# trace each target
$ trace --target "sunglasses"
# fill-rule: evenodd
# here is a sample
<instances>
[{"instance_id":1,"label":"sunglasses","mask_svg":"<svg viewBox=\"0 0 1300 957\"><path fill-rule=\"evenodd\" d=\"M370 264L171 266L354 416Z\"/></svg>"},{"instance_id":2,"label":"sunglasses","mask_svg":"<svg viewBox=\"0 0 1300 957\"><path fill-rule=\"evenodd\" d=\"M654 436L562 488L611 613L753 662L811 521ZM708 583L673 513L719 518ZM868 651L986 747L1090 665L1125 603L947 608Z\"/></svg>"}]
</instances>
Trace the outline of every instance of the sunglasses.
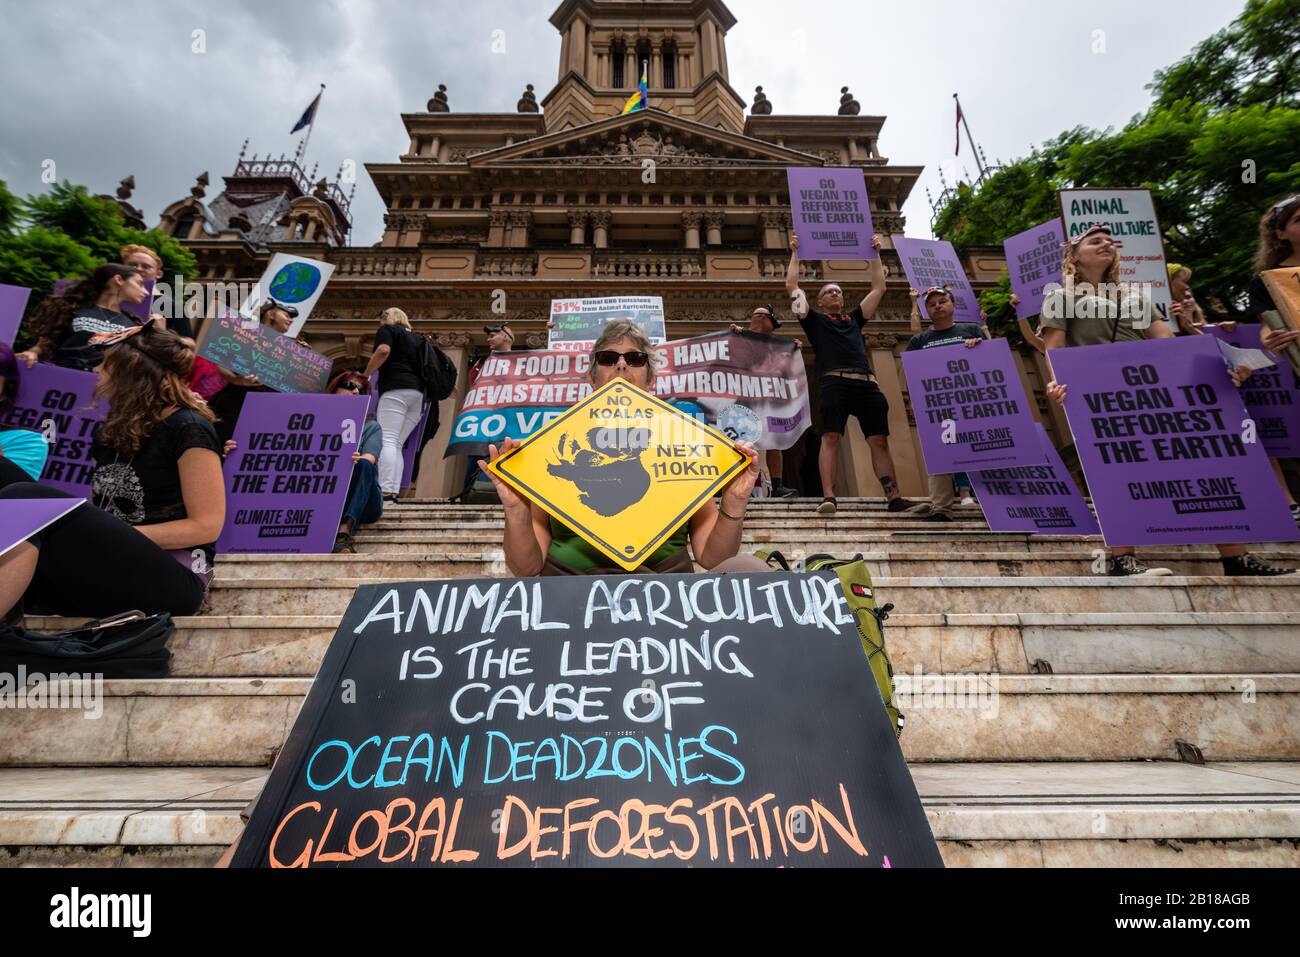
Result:
<instances>
[{"instance_id":1,"label":"sunglasses","mask_svg":"<svg viewBox=\"0 0 1300 957\"><path fill-rule=\"evenodd\" d=\"M355 381L349 380L341 383L338 387L359 393L363 391L363 386Z\"/></svg>"},{"instance_id":2,"label":"sunglasses","mask_svg":"<svg viewBox=\"0 0 1300 957\"><path fill-rule=\"evenodd\" d=\"M1298 194L1279 201L1272 208L1272 219L1276 227L1280 227L1281 223L1282 214L1285 209L1290 206L1300 202L1300 194Z\"/></svg>"},{"instance_id":3,"label":"sunglasses","mask_svg":"<svg viewBox=\"0 0 1300 957\"><path fill-rule=\"evenodd\" d=\"M598 365L607 367L616 365L621 357L629 367L638 368L646 366L649 360L649 353L634 350L622 353L612 350L602 350L594 353L594 358Z\"/></svg>"}]
</instances>

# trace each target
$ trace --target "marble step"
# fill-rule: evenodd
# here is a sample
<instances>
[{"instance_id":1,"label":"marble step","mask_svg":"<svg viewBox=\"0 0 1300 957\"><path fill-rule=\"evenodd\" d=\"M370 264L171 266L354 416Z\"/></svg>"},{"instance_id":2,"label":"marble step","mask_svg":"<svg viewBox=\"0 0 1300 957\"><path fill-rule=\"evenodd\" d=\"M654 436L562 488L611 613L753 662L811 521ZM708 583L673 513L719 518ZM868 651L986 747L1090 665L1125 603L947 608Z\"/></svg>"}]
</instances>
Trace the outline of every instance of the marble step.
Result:
<instances>
[{"instance_id":1,"label":"marble step","mask_svg":"<svg viewBox=\"0 0 1300 957\"><path fill-rule=\"evenodd\" d=\"M1198 746L1207 760L1300 760L1300 675L987 675L955 676L898 674L896 684L897 700L907 720L902 740L904 755L914 761L1110 761L1177 758L1177 739ZM220 765L269 766L285 739L310 684L307 678L176 678L104 680L101 697L86 702L88 707L0 709L0 767L91 765Z\"/></svg>"},{"instance_id":2,"label":"marble step","mask_svg":"<svg viewBox=\"0 0 1300 957\"><path fill-rule=\"evenodd\" d=\"M1035 662L1047 662L1055 674L1176 673L1300 673L1300 611L1227 613L1171 612L1140 614L893 614L885 632L896 672L1021 674L1030 673ZM313 677L340 620L340 616L268 616L246 617L214 615L176 619L177 630L168 644L173 654L172 673L178 677ZM82 620L28 616L27 626L40 632L72 628Z\"/></svg>"},{"instance_id":3,"label":"marble step","mask_svg":"<svg viewBox=\"0 0 1300 957\"><path fill-rule=\"evenodd\" d=\"M501 548L459 543L431 544L421 551L401 552L366 552L350 555L226 555L217 560L217 578L227 580L262 578L329 580L339 578L385 581L397 578L424 577L430 579L464 576L507 577L509 573ZM868 548L860 543L847 543L831 552L848 556L861 554L873 580L894 577L1080 577L1095 574L1094 568L1104 567L1101 556L1084 551L1039 551L1035 553L941 549ZM1179 575L1198 576L1222 575L1222 567L1216 553L1198 556L1155 550L1142 556L1149 564L1167 567ZM784 540L775 545L791 563L826 548L826 542L808 547ZM1289 558L1262 547L1255 552L1262 559L1281 564ZM1300 566L1300 555L1288 567Z\"/></svg>"},{"instance_id":4,"label":"marble step","mask_svg":"<svg viewBox=\"0 0 1300 957\"><path fill-rule=\"evenodd\" d=\"M1196 766L1172 762L913 764L912 775L946 866L1084 867L1089 866L1300 866L1300 764L1227 762ZM210 866L242 831L240 812L260 791L266 772L258 768L220 767L52 768L0 769L0 866L71 865L105 866Z\"/></svg>"},{"instance_id":5,"label":"marble step","mask_svg":"<svg viewBox=\"0 0 1300 957\"><path fill-rule=\"evenodd\" d=\"M1110 578L1105 576L1053 577L874 577L878 603L892 602L900 614L996 614L1100 612L1133 613L1189 611L1218 612L1279 612L1300 609L1300 575L1265 578L1181 577ZM372 583L362 579L305 579L262 577L217 579L210 593L211 613L221 615L342 615L357 586ZM430 580L409 575L382 578L385 582Z\"/></svg>"},{"instance_id":6,"label":"marble step","mask_svg":"<svg viewBox=\"0 0 1300 957\"><path fill-rule=\"evenodd\" d=\"M999 672L1006 674L1028 673L1035 661L1046 661L1055 673L1300 673L1300 612L1223 613L1167 612L1144 614L960 614L938 615L894 614L889 620L886 634L895 669L902 674L920 668L927 673ZM171 641L173 675L180 677L312 677L341 616L272 616L242 617L217 615L176 619L177 631ZM27 626L41 632L72 628L79 619L28 617Z\"/></svg>"}]
</instances>

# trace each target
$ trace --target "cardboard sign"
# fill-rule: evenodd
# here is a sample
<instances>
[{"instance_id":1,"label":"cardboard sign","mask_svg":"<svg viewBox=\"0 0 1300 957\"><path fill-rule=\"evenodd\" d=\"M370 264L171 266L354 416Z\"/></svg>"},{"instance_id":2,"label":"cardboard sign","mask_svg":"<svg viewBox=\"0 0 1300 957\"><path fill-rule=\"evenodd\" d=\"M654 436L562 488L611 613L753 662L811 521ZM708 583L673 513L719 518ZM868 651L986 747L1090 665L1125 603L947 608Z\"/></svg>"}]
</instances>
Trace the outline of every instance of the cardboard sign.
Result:
<instances>
[{"instance_id":1,"label":"cardboard sign","mask_svg":"<svg viewBox=\"0 0 1300 957\"><path fill-rule=\"evenodd\" d=\"M947 241L911 239L896 235L893 239L894 248L899 256L910 285L922 294L929 287L947 287L954 301L954 321L981 324L981 314L978 299L964 271L961 261L951 244ZM923 318L930 319L923 296L917 302Z\"/></svg>"},{"instance_id":2,"label":"cardboard sign","mask_svg":"<svg viewBox=\"0 0 1300 957\"><path fill-rule=\"evenodd\" d=\"M1271 458L1300 456L1300 391L1293 371L1287 362L1275 357L1275 363L1256 370L1241 388L1241 397L1248 413L1255 421L1260 441ZM1204 327L1205 333L1239 349L1262 350L1261 337L1264 327L1257 324L1239 324L1231 333L1217 325L1209 324ZM1265 350L1267 356L1275 355Z\"/></svg>"},{"instance_id":3,"label":"cardboard sign","mask_svg":"<svg viewBox=\"0 0 1300 957\"><path fill-rule=\"evenodd\" d=\"M1260 274L1266 289L1273 300L1278 312L1288 328L1294 331L1300 331L1300 267L1290 266L1265 271Z\"/></svg>"},{"instance_id":4,"label":"cardboard sign","mask_svg":"<svg viewBox=\"0 0 1300 957\"><path fill-rule=\"evenodd\" d=\"M717 492L746 467L748 461L725 436L665 402L617 378L596 391L489 466L497 476L626 569L635 569Z\"/></svg>"},{"instance_id":5,"label":"cardboard sign","mask_svg":"<svg viewBox=\"0 0 1300 957\"><path fill-rule=\"evenodd\" d=\"M814 168L787 168L793 228L799 242L799 257L808 260L875 260L879 255L872 245L873 226L863 170L856 168Z\"/></svg>"},{"instance_id":6,"label":"cardboard sign","mask_svg":"<svg viewBox=\"0 0 1300 957\"><path fill-rule=\"evenodd\" d=\"M1150 189L1064 189L1057 192L1066 239L1072 240L1094 225L1103 224L1110 227L1113 240L1120 243L1120 282L1141 284L1162 318L1168 316L1171 300L1166 262L1161 233Z\"/></svg>"},{"instance_id":7,"label":"cardboard sign","mask_svg":"<svg viewBox=\"0 0 1300 957\"><path fill-rule=\"evenodd\" d=\"M281 252L274 255L259 281L254 292L239 309L240 314L250 322L258 322L260 306L270 298L282 304L294 306L299 313L285 335L296 338L321 296L335 268L331 263Z\"/></svg>"},{"instance_id":8,"label":"cardboard sign","mask_svg":"<svg viewBox=\"0 0 1300 957\"><path fill-rule=\"evenodd\" d=\"M942 861L873 678L838 577L820 572L715 575L591 576L368 584L357 589L233 856L234 867L809 867L939 867Z\"/></svg>"},{"instance_id":9,"label":"cardboard sign","mask_svg":"<svg viewBox=\"0 0 1300 957\"><path fill-rule=\"evenodd\" d=\"M1028 319L1040 313L1046 286L1050 283L1060 283L1062 274L1064 232L1061 220L1057 218L1010 237L1003 242L1012 291L1020 298L1015 311L1018 319Z\"/></svg>"},{"instance_id":10,"label":"cardboard sign","mask_svg":"<svg viewBox=\"0 0 1300 957\"><path fill-rule=\"evenodd\" d=\"M1067 388L1064 407L1107 545L1116 546L1272 542L1300 540L1300 535L1263 446L1254 434L1238 389L1232 383L1214 337L1202 335L1052 350L1050 358L1058 380Z\"/></svg>"},{"instance_id":11,"label":"cardboard sign","mask_svg":"<svg viewBox=\"0 0 1300 957\"><path fill-rule=\"evenodd\" d=\"M286 395L256 392L248 394L233 436L236 446L222 467L226 492L226 522L217 543L217 552L328 554L332 551L353 468L352 453L358 449L369 396Z\"/></svg>"},{"instance_id":12,"label":"cardboard sign","mask_svg":"<svg viewBox=\"0 0 1300 957\"><path fill-rule=\"evenodd\" d=\"M666 341L666 333L662 298L658 296L623 296L585 299L551 300L548 348L552 350L589 352L606 324L617 319L629 319L642 329L653 344L661 344Z\"/></svg>"},{"instance_id":13,"label":"cardboard sign","mask_svg":"<svg viewBox=\"0 0 1300 957\"><path fill-rule=\"evenodd\" d=\"M279 392L294 393L321 393L328 385L332 363L330 359L305 347L259 323L252 324L229 312L207 321L196 354L243 375L255 375L262 384Z\"/></svg>"},{"instance_id":14,"label":"cardboard sign","mask_svg":"<svg viewBox=\"0 0 1300 957\"><path fill-rule=\"evenodd\" d=\"M0 342L12 346L15 341L31 291L29 288L12 285L0 284Z\"/></svg>"},{"instance_id":15,"label":"cardboard sign","mask_svg":"<svg viewBox=\"0 0 1300 957\"><path fill-rule=\"evenodd\" d=\"M50 448L41 477L42 483L75 495L89 494L95 463L91 455L94 428L106 415L106 403L97 403L92 396L98 380L98 374L40 363L30 369L24 368L14 406L4 420L3 427L23 429L44 434Z\"/></svg>"},{"instance_id":16,"label":"cardboard sign","mask_svg":"<svg viewBox=\"0 0 1300 957\"><path fill-rule=\"evenodd\" d=\"M1028 532L1044 535L1099 535L1100 527L1043 427L1035 422L1043 454L1047 457L1045 464L968 472L990 530L996 532Z\"/></svg>"},{"instance_id":17,"label":"cardboard sign","mask_svg":"<svg viewBox=\"0 0 1300 957\"><path fill-rule=\"evenodd\" d=\"M1004 338L981 341L976 347L953 346L904 352L901 357L927 472L933 475L984 468L1036 465L1046 461L1015 361Z\"/></svg>"},{"instance_id":18,"label":"cardboard sign","mask_svg":"<svg viewBox=\"0 0 1300 957\"><path fill-rule=\"evenodd\" d=\"M84 503L86 499L48 498L32 499L0 499L0 556Z\"/></svg>"}]
</instances>

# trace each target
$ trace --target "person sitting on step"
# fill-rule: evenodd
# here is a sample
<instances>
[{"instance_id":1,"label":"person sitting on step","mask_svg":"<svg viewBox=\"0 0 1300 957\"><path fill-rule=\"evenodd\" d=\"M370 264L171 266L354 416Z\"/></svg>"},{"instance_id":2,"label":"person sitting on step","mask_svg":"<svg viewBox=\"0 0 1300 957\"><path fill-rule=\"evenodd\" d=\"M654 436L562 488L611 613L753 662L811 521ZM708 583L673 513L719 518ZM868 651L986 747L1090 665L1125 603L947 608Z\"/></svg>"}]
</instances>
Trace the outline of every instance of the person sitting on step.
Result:
<instances>
[{"instance_id":1,"label":"person sitting on step","mask_svg":"<svg viewBox=\"0 0 1300 957\"><path fill-rule=\"evenodd\" d=\"M608 559L581 537L515 491L485 467L520 444L508 437L500 447L489 445L489 458L479 463L492 480L505 511L504 550L507 569L515 576L583 574L627 574L624 569L611 567ZM751 555L739 555L744 517L758 474L757 453L746 445L737 446L749 457L749 465L723 490L719 506L707 499L634 574L688 572L695 570L687 545L693 551L695 563L712 572L770 571L763 561ZM595 390L617 378L654 393L656 353L644 331L632 321L620 319L608 322L593 346L589 377ZM616 483L602 483L621 495L629 489L628 477L622 475ZM631 464L613 457L615 469ZM608 510L616 514L616 505Z\"/></svg>"},{"instance_id":2,"label":"person sitting on step","mask_svg":"<svg viewBox=\"0 0 1300 957\"><path fill-rule=\"evenodd\" d=\"M141 325L100 336L93 345L104 352L95 393L107 406L106 418L94 428L91 454L95 464L89 489L80 497L36 482L12 463L0 457L0 500L88 498L85 502L0 557L0 616L20 617L23 609L51 614L100 618L136 609L152 614L194 615L203 604L226 511L219 442L207 406L186 384L194 354L176 333L156 328L151 320Z\"/></svg>"},{"instance_id":3,"label":"person sitting on step","mask_svg":"<svg viewBox=\"0 0 1300 957\"><path fill-rule=\"evenodd\" d=\"M37 307L30 320L30 327L36 338L36 344L17 356L30 368L38 362L48 362L58 366L85 371L95 370L102 358L101 351L91 346L91 338L97 334L114 332L139 326L139 319L121 311L121 305L143 303L148 297L148 291L136 268L111 262L100 266L87 278L74 283L58 294L51 294Z\"/></svg>"},{"instance_id":4,"label":"person sitting on step","mask_svg":"<svg viewBox=\"0 0 1300 957\"><path fill-rule=\"evenodd\" d=\"M357 553L352 537L362 524L372 524L380 518L384 505L378 478L378 459L383 447L382 429L374 418L367 418L362 429L358 448L352 455L353 469L334 547L334 553ZM334 377L327 389L327 395L370 395L369 381L358 371L345 371Z\"/></svg>"}]
</instances>

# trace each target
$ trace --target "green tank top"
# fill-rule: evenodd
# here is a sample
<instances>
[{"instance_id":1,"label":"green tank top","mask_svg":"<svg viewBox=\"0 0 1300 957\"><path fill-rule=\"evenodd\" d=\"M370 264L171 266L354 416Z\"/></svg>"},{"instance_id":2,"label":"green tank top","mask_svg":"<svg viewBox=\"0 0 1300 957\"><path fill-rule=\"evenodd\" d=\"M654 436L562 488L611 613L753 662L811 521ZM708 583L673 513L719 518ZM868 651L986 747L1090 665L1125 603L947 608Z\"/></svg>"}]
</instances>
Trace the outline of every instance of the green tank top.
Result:
<instances>
[{"instance_id":1,"label":"green tank top","mask_svg":"<svg viewBox=\"0 0 1300 957\"><path fill-rule=\"evenodd\" d=\"M613 567L613 561L572 530L551 516L549 522L552 538L547 554L548 558L579 571L585 571L595 568ZM644 565L653 566L665 560L677 552L687 547L689 523L689 518L667 538L660 547L643 561Z\"/></svg>"}]
</instances>

